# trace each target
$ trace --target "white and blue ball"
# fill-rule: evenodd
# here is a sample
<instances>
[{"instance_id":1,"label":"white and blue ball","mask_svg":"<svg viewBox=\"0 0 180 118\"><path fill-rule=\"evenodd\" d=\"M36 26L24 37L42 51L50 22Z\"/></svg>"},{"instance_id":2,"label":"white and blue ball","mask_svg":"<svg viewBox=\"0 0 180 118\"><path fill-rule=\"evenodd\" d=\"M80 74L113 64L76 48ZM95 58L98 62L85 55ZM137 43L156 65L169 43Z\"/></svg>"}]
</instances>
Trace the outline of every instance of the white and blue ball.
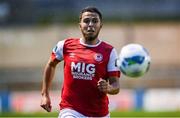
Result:
<instances>
[{"instance_id":1,"label":"white and blue ball","mask_svg":"<svg viewBox=\"0 0 180 118\"><path fill-rule=\"evenodd\" d=\"M151 60L148 52L147 49L145 49L142 45L138 44L129 44L124 46L123 46L119 55L118 66L123 74L129 77L139 77L144 75L149 69Z\"/></svg>"}]
</instances>

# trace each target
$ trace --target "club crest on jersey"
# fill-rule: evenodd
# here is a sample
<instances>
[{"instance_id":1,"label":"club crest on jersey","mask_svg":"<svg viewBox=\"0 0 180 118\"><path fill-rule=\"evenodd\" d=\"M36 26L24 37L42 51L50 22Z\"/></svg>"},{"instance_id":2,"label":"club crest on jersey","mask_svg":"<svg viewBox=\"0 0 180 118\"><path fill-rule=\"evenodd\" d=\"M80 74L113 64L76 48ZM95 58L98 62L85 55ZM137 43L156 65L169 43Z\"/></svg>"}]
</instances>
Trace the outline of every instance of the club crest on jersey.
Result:
<instances>
[{"instance_id":1,"label":"club crest on jersey","mask_svg":"<svg viewBox=\"0 0 180 118\"><path fill-rule=\"evenodd\" d=\"M103 60L103 55L101 53L97 53L94 55L94 59L99 62Z\"/></svg>"}]
</instances>

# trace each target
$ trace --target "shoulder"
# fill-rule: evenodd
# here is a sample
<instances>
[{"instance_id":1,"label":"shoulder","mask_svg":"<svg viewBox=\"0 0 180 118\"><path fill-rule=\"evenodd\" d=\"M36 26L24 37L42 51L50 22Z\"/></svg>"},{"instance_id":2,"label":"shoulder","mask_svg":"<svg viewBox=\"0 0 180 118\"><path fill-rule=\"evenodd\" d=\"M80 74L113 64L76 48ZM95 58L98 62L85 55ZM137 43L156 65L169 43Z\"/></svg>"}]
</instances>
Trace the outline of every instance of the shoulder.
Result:
<instances>
[{"instance_id":1,"label":"shoulder","mask_svg":"<svg viewBox=\"0 0 180 118\"><path fill-rule=\"evenodd\" d=\"M101 44L102 47L107 50L111 51L114 47L110 44L108 42L102 41Z\"/></svg>"},{"instance_id":2,"label":"shoulder","mask_svg":"<svg viewBox=\"0 0 180 118\"><path fill-rule=\"evenodd\" d=\"M64 39L65 43L72 43L79 42L80 39L78 38L66 38L68 39Z\"/></svg>"},{"instance_id":3,"label":"shoulder","mask_svg":"<svg viewBox=\"0 0 180 118\"><path fill-rule=\"evenodd\" d=\"M79 41L79 38L69 38L62 40L58 41L57 46L70 45L68 44L76 43L76 45Z\"/></svg>"},{"instance_id":4,"label":"shoulder","mask_svg":"<svg viewBox=\"0 0 180 118\"><path fill-rule=\"evenodd\" d=\"M80 45L80 41L79 40L81 39L77 38L66 38L68 39L64 39L63 49L65 50L70 49L70 50L75 49Z\"/></svg>"},{"instance_id":5,"label":"shoulder","mask_svg":"<svg viewBox=\"0 0 180 118\"><path fill-rule=\"evenodd\" d=\"M116 51L115 47L108 43L104 41L102 41L102 46L105 52L110 54L111 57L117 57L117 49Z\"/></svg>"}]
</instances>

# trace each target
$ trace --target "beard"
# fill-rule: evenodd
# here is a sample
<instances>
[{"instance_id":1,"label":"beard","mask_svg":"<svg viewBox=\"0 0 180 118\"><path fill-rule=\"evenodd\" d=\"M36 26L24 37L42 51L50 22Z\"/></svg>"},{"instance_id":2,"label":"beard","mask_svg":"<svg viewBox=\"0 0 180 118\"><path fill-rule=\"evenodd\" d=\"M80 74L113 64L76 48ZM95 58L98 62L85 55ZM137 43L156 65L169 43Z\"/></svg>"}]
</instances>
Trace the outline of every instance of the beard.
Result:
<instances>
[{"instance_id":1,"label":"beard","mask_svg":"<svg viewBox=\"0 0 180 118\"><path fill-rule=\"evenodd\" d=\"M89 41L93 41L98 37L98 33L94 35L90 35L90 36L86 34L84 34L85 39Z\"/></svg>"},{"instance_id":2,"label":"beard","mask_svg":"<svg viewBox=\"0 0 180 118\"><path fill-rule=\"evenodd\" d=\"M97 36L98 38L99 32L99 31L95 33L97 34L87 34L86 32L82 32L84 37L87 41L92 41L96 40Z\"/></svg>"}]
</instances>

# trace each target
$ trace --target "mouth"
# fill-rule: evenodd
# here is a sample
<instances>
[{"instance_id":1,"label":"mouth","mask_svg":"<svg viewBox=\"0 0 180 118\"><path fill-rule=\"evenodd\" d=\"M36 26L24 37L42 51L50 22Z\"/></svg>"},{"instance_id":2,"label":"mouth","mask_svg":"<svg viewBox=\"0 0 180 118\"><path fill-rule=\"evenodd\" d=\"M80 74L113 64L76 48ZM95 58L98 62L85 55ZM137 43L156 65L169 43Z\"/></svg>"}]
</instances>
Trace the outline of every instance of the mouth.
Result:
<instances>
[{"instance_id":1,"label":"mouth","mask_svg":"<svg viewBox=\"0 0 180 118\"><path fill-rule=\"evenodd\" d=\"M94 33L94 31L92 30L88 30L87 33Z\"/></svg>"},{"instance_id":2,"label":"mouth","mask_svg":"<svg viewBox=\"0 0 180 118\"><path fill-rule=\"evenodd\" d=\"M87 31L89 33L94 33L95 32L94 28L88 28Z\"/></svg>"}]
</instances>

